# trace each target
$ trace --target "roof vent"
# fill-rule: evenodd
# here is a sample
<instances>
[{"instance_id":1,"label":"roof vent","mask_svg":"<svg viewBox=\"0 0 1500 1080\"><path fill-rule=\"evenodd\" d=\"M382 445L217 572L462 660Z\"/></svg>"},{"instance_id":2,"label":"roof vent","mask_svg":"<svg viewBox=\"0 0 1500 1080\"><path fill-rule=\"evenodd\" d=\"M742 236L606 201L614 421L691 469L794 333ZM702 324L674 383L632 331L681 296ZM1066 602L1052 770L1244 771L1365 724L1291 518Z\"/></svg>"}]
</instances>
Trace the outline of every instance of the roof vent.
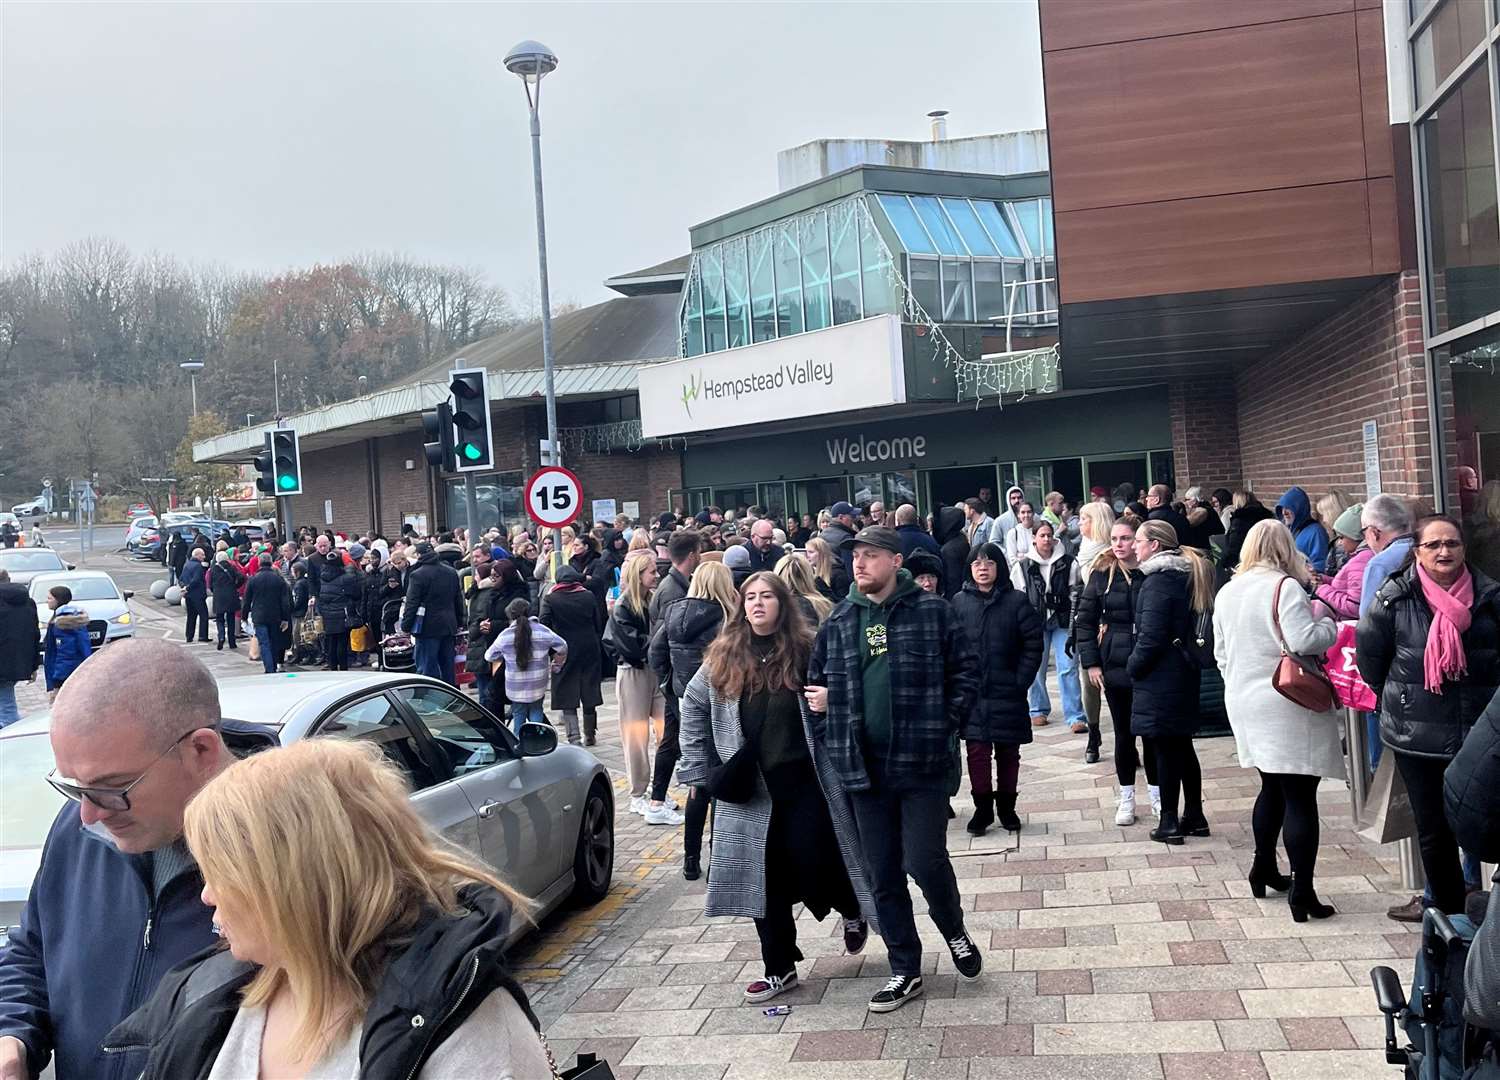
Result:
<instances>
[{"instance_id":1,"label":"roof vent","mask_svg":"<svg viewBox=\"0 0 1500 1080\"><path fill-rule=\"evenodd\" d=\"M947 122L948 110L940 110L930 111L927 115L931 122L931 140L935 142L947 140Z\"/></svg>"}]
</instances>

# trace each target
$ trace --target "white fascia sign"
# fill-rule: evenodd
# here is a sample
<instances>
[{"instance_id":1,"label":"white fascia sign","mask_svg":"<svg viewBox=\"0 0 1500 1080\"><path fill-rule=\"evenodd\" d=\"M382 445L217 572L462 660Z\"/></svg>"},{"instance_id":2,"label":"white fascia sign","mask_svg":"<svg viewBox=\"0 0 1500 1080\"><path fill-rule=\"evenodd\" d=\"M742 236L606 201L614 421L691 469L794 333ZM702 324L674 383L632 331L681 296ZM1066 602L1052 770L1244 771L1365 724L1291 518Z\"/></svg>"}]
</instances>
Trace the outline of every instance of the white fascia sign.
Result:
<instances>
[{"instance_id":1,"label":"white fascia sign","mask_svg":"<svg viewBox=\"0 0 1500 1080\"><path fill-rule=\"evenodd\" d=\"M906 402L899 317L883 315L847 324L720 352L642 367L638 374L641 423L644 437L665 437L902 403Z\"/></svg>"}]
</instances>

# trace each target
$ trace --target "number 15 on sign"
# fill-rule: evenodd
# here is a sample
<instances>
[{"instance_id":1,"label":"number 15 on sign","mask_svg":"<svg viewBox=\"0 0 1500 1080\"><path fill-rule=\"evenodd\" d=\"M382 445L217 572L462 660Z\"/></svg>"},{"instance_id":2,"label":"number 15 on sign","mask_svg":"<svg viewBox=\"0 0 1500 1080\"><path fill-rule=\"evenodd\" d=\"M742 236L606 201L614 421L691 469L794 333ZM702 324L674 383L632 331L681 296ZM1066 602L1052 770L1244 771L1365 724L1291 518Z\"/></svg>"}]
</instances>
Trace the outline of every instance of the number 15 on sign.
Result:
<instances>
[{"instance_id":1,"label":"number 15 on sign","mask_svg":"<svg viewBox=\"0 0 1500 1080\"><path fill-rule=\"evenodd\" d=\"M549 466L539 470L528 480L525 495L525 508L532 520L545 527L558 528L572 523L579 515L583 502L581 486L577 476L569 470L560 466Z\"/></svg>"}]
</instances>

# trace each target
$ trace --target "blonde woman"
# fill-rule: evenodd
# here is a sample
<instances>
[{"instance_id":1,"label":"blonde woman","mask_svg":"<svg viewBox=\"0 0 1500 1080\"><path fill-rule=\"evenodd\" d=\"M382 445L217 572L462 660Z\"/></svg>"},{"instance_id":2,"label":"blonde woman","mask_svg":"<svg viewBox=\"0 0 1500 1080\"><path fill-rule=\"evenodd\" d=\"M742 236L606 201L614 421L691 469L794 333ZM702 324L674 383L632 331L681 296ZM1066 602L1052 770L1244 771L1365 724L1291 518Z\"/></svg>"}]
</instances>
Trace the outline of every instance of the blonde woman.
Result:
<instances>
[{"instance_id":1,"label":"blonde woman","mask_svg":"<svg viewBox=\"0 0 1500 1080\"><path fill-rule=\"evenodd\" d=\"M833 609L834 603L818 589L810 561L804 555L792 554L779 562L774 572L786 583L798 603L809 626L815 629L821 626Z\"/></svg>"},{"instance_id":2,"label":"blonde woman","mask_svg":"<svg viewBox=\"0 0 1500 1080\"><path fill-rule=\"evenodd\" d=\"M1225 703L1241 767L1257 769L1262 783L1252 816L1256 855L1248 878L1253 895L1263 898L1267 887L1289 893L1288 901L1294 921L1331 916L1334 910L1318 901L1312 882L1319 840L1317 790L1322 777L1343 779L1345 772L1337 712L1314 713L1281 696L1271 683L1282 656L1282 641L1290 652L1316 656L1328 651L1337 637L1337 623L1331 618L1316 618L1306 591L1311 577L1285 524L1267 519L1249 529L1235 576L1218 594L1214 611L1215 655L1225 681ZM1278 871L1276 845L1283 836L1293 873L1290 881Z\"/></svg>"},{"instance_id":3,"label":"blonde woman","mask_svg":"<svg viewBox=\"0 0 1500 1080\"><path fill-rule=\"evenodd\" d=\"M633 531L626 552L626 558L637 552L643 552L651 553L650 538L645 529L637 528Z\"/></svg>"},{"instance_id":4,"label":"blonde woman","mask_svg":"<svg viewBox=\"0 0 1500 1080\"><path fill-rule=\"evenodd\" d=\"M1315 517L1329 539L1329 551L1323 566L1313 568L1316 572L1330 577L1338 572L1347 557L1341 545L1337 543L1338 537L1335 528L1336 522L1343 513L1357 502L1353 497L1341 489L1335 488L1319 499L1315 505Z\"/></svg>"},{"instance_id":5,"label":"blonde woman","mask_svg":"<svg viewBox=\"0 0 1500 1080\"><path fill-rule=\"evenodd\" d=\"M1076 558L1079 582L1085 584L1089 581L1097 559L1110 551L1111 531L1115 522L1115 514L1111 506L1103 502L1088 502L1079 509L1079 546ZM1100 722L1102 693L1100 687L1092 679L1084 678L1081 684L1082 698L1088 729L1085 762L1091 764L1098 762L1102 736ZM1082 642L1078 640L1075 613L1074 626L1074 652L1081 655Z\"/></svg>"},{"instance_id":6,"label":"blonde woman","mask_svg":"<svg viewBox=\"0 0 1500 1080\"><path fill-rule=\"evenodd\" d=\"M621 572L621 593L611 612L604 642L617 661L616 690L622 746L631 793L630 811L643 814L648 824L674 825L682 823L682 815L664 801L648 800L647 788L652 778L650 743L653 730L659 744L664 735L665 700L657 677L647 664L650 637L649 598L658 581L654 558L636 557L626 561Z\"/></svg>"},{"instance_id":7,"label":"blonde woman","mask_svg":"<svg viewBox=\"0 0 1500 1080\"><path fill-rule=\"evenodd\" d=\"M144 1080L305 1076L354 1080L362 1076L534 1078L553 1074L524 993L502 964L505 945L527 902L479 863L442 845L412 809L408 784L373 743L322 737L239 760L205 786L185 809L185 842L204 879L203 895L226 946L165 976L149 1002L109 1033L104 1049L151 1046ZM316 827L287 827L287 822L316 823Z\"/></svg>"},{"instance_id":8,"label":"blonde woman","mask_svg":"<svg viewBox=\"0 0 1500 1080\"><path fill-rule=\"evenodd\" d=\"M838 565L837 557L828 543L820 537L815 537L808 542L806 551L814 581L814 585L818 592L835 604L842 598L836 594L833 584Z\"/></svg>"}]
</instances>

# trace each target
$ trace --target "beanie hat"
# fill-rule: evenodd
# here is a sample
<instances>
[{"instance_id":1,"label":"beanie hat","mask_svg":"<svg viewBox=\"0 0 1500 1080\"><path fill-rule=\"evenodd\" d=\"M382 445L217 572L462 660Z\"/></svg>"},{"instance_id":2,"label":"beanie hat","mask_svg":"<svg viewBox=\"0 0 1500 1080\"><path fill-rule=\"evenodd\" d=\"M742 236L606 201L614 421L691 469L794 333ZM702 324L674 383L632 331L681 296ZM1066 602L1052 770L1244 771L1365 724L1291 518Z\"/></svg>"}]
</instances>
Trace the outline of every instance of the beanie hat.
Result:
<instances>
[{"instance_id":1,"label":"beanie hat","mask_svg":"<svg viewBox=\"0 0 1500 1080\"><path fill-rule=\"evenodd\" d=\"M723 559L724 565L732 569L748 569L750 562L750 554L748 548L743 545L737 544L726 548Z\"/></svg>"},{"instance_id":2,"label":"beanie hat","mask_svg":"<svg viewBox=\"0 0 1500 1080\"><path fill-rule=\"evenodd\" d=\"M361 558L365 555L366 551L365 547L359 543L356 542L349 545L347 550L349 555L356 560Z\"/></svg>"},{"instance_id":3,"label":"beanie hat","mask_svg":"<svg viewBox=\"0 0 1500 1080\"><path fill-rule=\"evenodd\" d=\"M1334 523L1334 531L1340 535L1357 541L1362 538L1361 520L1363 504L1355 504L1340 514Z\"/></svg>"},{"instance_id":4,"label":"beanie hat","mask_svg":"<svg viewBox=\"0 0 1500 1080\"><path fill-rule=\"evenodd\" d=\"M709 511L704 510L695 515L695 520L697 524L706 526L712 523L712 517Z\"/></svg>"}]
</instances>

